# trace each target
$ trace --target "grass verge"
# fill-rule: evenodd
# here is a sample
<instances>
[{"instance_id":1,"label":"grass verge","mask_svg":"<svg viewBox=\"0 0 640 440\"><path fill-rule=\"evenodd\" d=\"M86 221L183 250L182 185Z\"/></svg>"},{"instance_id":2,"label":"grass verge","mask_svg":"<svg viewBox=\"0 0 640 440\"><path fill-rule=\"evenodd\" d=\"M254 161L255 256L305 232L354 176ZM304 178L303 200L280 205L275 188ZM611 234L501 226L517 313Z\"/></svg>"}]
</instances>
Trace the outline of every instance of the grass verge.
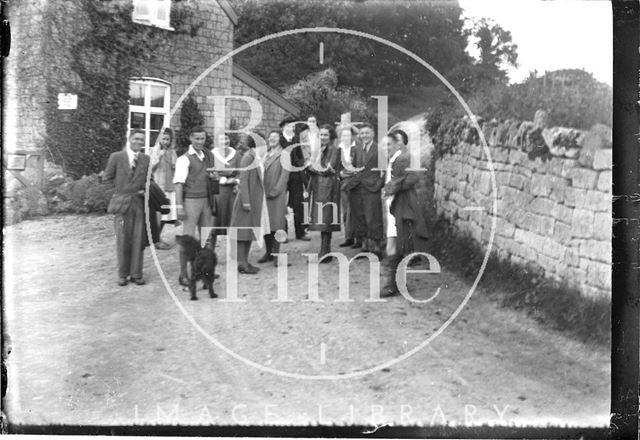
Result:
<instances>
[{"instance_id":1,"label":"grass verge","mask_svg":"<svg viewBox=\"0 0 640 440\"><path fill-rule=\"evenodd\" d=\"M540 276L538 271L531 267L524 267L499 259L493 252L488 259L486 268L479 285L480 289L503 306L523 311L540 323L567 334L583 342L609 347L611 340L611 305L609 300L584 297L577 289ZM472 238L458 235L445 219L438 219L434 224L431 251L438 260L450 270L470 280L475 278L485 256L485 250L476 243Z\"/></svg>"}]
</instances>

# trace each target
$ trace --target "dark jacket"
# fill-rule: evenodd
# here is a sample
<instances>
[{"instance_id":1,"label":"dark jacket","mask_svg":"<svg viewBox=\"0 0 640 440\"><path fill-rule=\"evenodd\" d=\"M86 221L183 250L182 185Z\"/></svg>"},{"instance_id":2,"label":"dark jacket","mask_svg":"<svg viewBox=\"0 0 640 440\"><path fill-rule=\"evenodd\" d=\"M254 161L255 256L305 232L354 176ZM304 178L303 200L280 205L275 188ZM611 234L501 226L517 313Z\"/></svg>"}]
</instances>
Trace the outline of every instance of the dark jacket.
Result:
<instances>
[{"instance_id":1,"label":"dark jacket","mask_svg":"<svg viewBox=\"0 0 640 440\"><path fill-rule=\"evenodd\" d=\"M311 213L311 221L309 226L309 230L323 231L327 232L332 231L340 231L340 184L338 180L338 176L341 169L341 151L336 147L330 145L320 154L321 165L326 168L323 172L311 167L309 169L309 173L311 177L310 184L310 201L309 206ZM319 209L318 203L322 204L322 210Z\"/></svg>"},{"instance_id":2,"label":"dark jacket","mask_svg":"<svg viewBox=\"0 0 640 440\"><path fill-rule=\"evenodd\" d=\"M373 142L370 147L368 152L365 152L364 145L357 145L355 148L353 160L353 166L357 168L365 167L364 169L352 177L352 189L359 187L363 188L370 192L379 192L384 184L384 178L382 173L380 170L376 171L372 170L378 167L378 150L377 143Z\"/></svg>"},{"instance_id":3,"label":"dark jacket","mask_svg":"<svg viewBox=\"0 0 640 440\"><path fill-rule=\"evenodd\" d=\"M150 162L150 157L143 153L139 152L135 172L132 173L127 152L124 150L112 153L108 161L103 177L103 181L109 183L113 183L116 194L134 194L145 189L147 173Z\"/></svg>"},{"instance_id":4,"label":"dark jacket","mask_svg":"<svg viewBox=\"0 0 640 440\"><path fill-rule=\"evenodd\" d=\"M418 236L426 238L429 236L424 216L421 210L416 190L416 186L419 181L419 171L406 171L410 166L410 152L404 151L394 161L391 168L391 178L385 187L385 191L394 195L390 208L390 213L395 217L397 226L400 226L403 220L410 220L414 222L414 229ZM402 233L399 227L398 232Z\"/></svg>"},{"instance_id":5,"label":"dark jacket","mask_svg":"<svg viewBox=\"0 0 640 440\"><path fill-rule=\"evenodd\" d=\"M303 185L307 185L309 180L309 176L306 170L290 172L287 187L290 192L297 192L302 193L303 189ZM289 152L292 167L299 167L304 166L305 160L302 150L302 146L298 145L290 149L286 148L298 143L299 143L299 138L297 134L292 140L282 147Z\"/></svg>"}]
</instances>

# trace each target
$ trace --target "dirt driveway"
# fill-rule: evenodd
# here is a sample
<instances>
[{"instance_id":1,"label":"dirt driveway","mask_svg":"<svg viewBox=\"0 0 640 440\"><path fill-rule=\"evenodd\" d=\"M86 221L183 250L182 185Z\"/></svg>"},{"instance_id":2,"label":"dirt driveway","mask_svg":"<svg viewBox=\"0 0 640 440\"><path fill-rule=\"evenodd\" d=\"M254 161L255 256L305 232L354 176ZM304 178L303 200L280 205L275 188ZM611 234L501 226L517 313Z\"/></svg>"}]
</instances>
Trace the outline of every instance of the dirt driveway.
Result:
<instances>
[{"instance_id":1,"label":"dirt driveway","mask_svg":"<svg viewBox=\"0 0 640 440\"><path fill-rule=\"evenodd\" d=\"M401 297L382 302L368 302L369 271L364 259L353 263L350 277L350 302L338 302L338 272L336 263L320 267L319 301L307 301L308 275L305 252L317 252L319 237L314 234L312 242L293 241L282 246L289 253L288 302L275 302L278 289L275 267L263 267L260 275L239 277L239 303L209 299L203 290L194 303L177 285L177 249L158 252L158 262L177 300L167 292L149 250L145 251L146 286L116 286L115 243L111 216L71 216L24 222L5 229L5 275L6 315L14 349L8 363L10 377L6 411L12 423L122 424L143 423L220 424L470 424L479 423L607 426L609 417L610 369L609 350L580 343L545 328L518 312L499 307L478 289L453 322L425 347L403 361L357 378L325 380L297 378L291 376L348 375L384 364L404 354L438 332L467 295L471 286L444 268L440 274L414 274L409 277L409 291L422 300L440 292L431 302L418 304ZM219 248L221 279L216 282L217 292L225 298L225 253ZM261 250L253 249L251 259L255 262ZM173 229L163 235L173 243ZM237 357L212 343L214 339ZM238 356L263 367L252 366Z\"/></svg>"}]
</instances>

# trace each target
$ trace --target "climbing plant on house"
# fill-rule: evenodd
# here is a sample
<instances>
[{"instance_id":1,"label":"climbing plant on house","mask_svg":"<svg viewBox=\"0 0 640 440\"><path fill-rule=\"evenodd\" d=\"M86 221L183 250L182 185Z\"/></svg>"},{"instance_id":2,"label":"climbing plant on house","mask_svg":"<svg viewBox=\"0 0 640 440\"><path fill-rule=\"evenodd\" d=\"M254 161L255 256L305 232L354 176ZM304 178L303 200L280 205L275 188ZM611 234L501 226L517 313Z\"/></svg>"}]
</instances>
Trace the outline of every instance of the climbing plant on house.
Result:
<instances>
[{"instance_id":1,"label":"climbing plant on house","mask_svg":"<svg viewBox=\"0 0 640 440\"><path fill-rule=\"evenodd\" d=\"M78 14L78 28L67 30L71 38L69 53L70 68L74 73L67 79L61 79L62 87L78 95L78 110L64 114L56 109L57 94L60 90L60 80L55 86L49 82L48 90L47 131L45 142L50 160L62 166L67 174L75 178L101 171L111 153L122 148L126 140L130 78L140 75L141 66L154 60L156 49L163 45L170 44L170 39L177 34L186 34L194 37L202 23L194 23L193 18L197 12L196 3L177 2L172 6L171 19L172 31L132 22L132 2L99 2L92 0L80 0L75 6L74 12ZM57 28L54 32L65 32Z\"/></svg>"}]
</instances>

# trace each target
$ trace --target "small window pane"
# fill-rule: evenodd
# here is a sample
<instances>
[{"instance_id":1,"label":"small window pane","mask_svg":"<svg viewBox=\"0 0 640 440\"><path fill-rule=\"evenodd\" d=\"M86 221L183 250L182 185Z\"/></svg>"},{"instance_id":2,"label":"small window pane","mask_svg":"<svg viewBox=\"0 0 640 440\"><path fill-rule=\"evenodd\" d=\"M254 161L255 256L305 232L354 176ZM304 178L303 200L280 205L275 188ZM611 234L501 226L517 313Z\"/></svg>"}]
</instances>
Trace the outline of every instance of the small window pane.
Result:
<instances>
[{"instance_id":1,"label":"small window pane","mask_svg":"<svg viewBox=\"0 0 640 440\"><path fill-rule=\"evenodd\" d=\"M164 115L158 114L151 114L150 117L150 129L155 130L160 130L163 126L164 119Z\"/></svg>"},{"instance_id":2,"label":"small window pane","mask_svg":"<svg viewBox=\"0 0 640 440\"><path fill-rule=\"evenodd\" d=\"M146 128L145 125L145 115L144 113L136 112L132 112L131 115L130 124L130 128L135 129L142 129Z\"/></svg>"},{"instance_id":3,"label":"small window pane","mask_svg":"<svg viewBox=\"0 0 640 440\"><path fill-rule=\"evenodd\" d=\"M144 104L145 86L141 84L134 83L130 83L130 105L136 105L143 106Z\"/></svg>"},{"instance_id":4,"label":"small window pane","mask_svg":"<svg viewBox=\"0 0 640 440\"><path fill-rule=\"evenodd\" d=\"M161 131L151 130L150 131L150 142L149 146L154 146L156 143L156 141L160 132Z\"/></svg>"},{"instance_id":5,"label":"small window pane","mask_svg":"<svg viewBox=\"0 0 640 440\"><path fill-rule=\"evenodd\" d=\"M151 14L151 6L149 0L134 0L134 8L133 15L134 19L149 19L149 15Z\"/></svg>"},{"instance_id":6,"label":"small window pane","mask_svg":"<svg viewBox=\"0 0 640 440\"><path fill-rule=\"evenodd\" d=\"M165 100L165 92L166 88L159 86L151 86L151 107L159 107L163 109Z\"/></svg>"},{"instance_id":7,"label":"small window pane","mask_svg":"<svg viewBox=\"0 0 640 440\"><path fill-rule=\"evenodd\" d=\"M157 3L157 20L162 22L166 22L167 26L169 23L169 9L171 5L171 2L166 0L158 0Z\"/></svg>"}]
</instances>

